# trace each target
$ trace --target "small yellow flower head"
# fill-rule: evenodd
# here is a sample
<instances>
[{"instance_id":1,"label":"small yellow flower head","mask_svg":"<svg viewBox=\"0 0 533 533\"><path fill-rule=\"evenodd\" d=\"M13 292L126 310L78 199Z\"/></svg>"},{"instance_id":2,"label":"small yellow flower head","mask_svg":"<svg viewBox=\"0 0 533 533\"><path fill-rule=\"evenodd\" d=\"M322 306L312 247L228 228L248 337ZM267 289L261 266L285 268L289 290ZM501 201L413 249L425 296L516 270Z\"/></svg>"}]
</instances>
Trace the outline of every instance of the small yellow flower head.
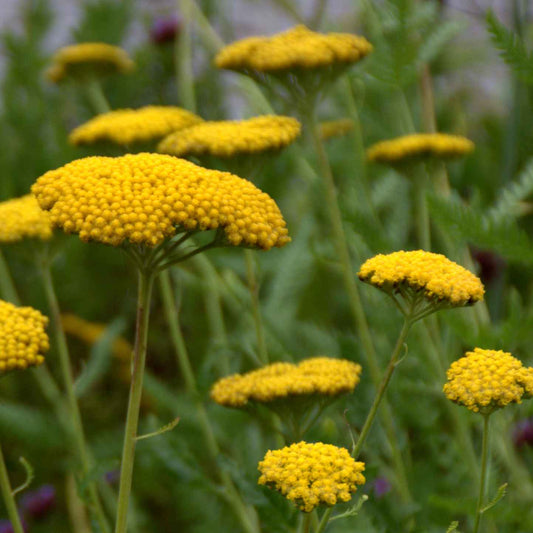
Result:
<instances>
[{"instance_id":1,"label":"small yellow flower head","mask_svg":"<svg viewBox=\"0 0 533 533\"><path fill-rule=\"evenodd\" d=\"M161 141L157 151L181 157L189 155L201 156L207 154L223 158L228 158L243 154L253 154L270 151L277 151L289 145L300 135L301 129L300 123L294 118L282 116L259 116L247 120L237 121L219 121L205 122L171 134Z\"/></svg>"},{"instance_id":2,"label":"small yellow flower head","mask_svg":"<svg viewBox=\"0 0 533 533\"><path fill-rule=\"evenodd\" d=\"M258 483L279 491L283 496L292 501L304 512L310 512L320 505L332 506L339 502L347 502L357 490L357 486L366 483L363 473L365 464L354 460L346 449L323 443L307 443L302 441L281 449L267 452L263 460L258 464L258 468L261 473Z\"/></svg>"},{"instance_id":3,"label":"small yellow flower head","mask_svg":"<svg viewBox=\"0 0 533 533\"><path fill-rule=\"evenodd\" d=\"M451 307L458 307L472 304L483 299L484 288L479 278L469 271L448 259L443 255L420 250L416 251L400 251L385 255L381 254L367 260L361 267L357 277L363 281L369 283L389 293L402 293L408 291L414 294L422 294L427 300Z\"/></svg>"},{"instance_id":4,"label":"small yellow flower head","mask_svg":"<svg viewBox=\"0 0 533 533\"><path fill-rule=\"evenodd\" d=\"M430 158L433 159L448 159L460 157L471 153L474 149L474 143L465 137L438 133L428 133L426 134L415 134L399 137L391 140L380 142L374 145L367 150L367 158L369 161L392 165Z\"/></svg>"},{"instance_id":5,"label":"small yellow flower head","mask_svg":"<svg viewBox=\"0 0 533 533\"><path fill-rule=\"evenodd\" d=\"M275 363L242 375L237 374L221 379L214 384L211 391L211 397L215 402L228 407L242 407L251 402L267 403L286 398L319 395L332 397L345 393L352 392L360 380L361 366L348 360L323 357L317 357L304 360L298 364L284 363Z\"/></svg>"},{"instance_id":6,"label":"small yellow flower head","mask_svg":"<svg viewBox=\"0 0 533 533\"><path fill-rule=\"evenodd\" d=\"M47 240L52 237L52 226L49 214L41 209L33 195L27 195L22 197L6 201L0 203L0 244L4 244L17 242L27 238L33 238Z\"/></svg>"},{"instance_id":7,"label":"small yellow flower head","mask_svg":"<svg viewBox=\"0 0 533 533\"><path fill-rule=\"evenodd\" d=\"M87 145L105 141L121 145L129 145L136 142L144 142L152 140L157 140L172 132L197 124L203 120L196 115L182 108L167 106L148 106L136 110L130 109L117 110L99 115L73 130L69 136L69 143L76 145Z\"/></svg>"},{"instance_id":8,"label":"small yellow flower head","mask_svg":"<svg viewBox=\"0 0 533 533\"><path fill-rule=\"evenodd\" d=\"M243 245L267 250L275 246L281 247L290 241L284 220L275 202L250 182L229 173L206 169L184 160L161 154L143 153L118 157L89 157L77 160L41 176L31 188L42 208L50 211L52 223L68 233L77 233L82 241L95 241L119 247L126 240L132 243L154 247L180 230L203 230L222 229L228 244L236 246Z\"/></svg>"},{"instance_id":9,"label":"small yellow flower head","mask_svg":"<svg viewBox=\"0 0 533 533\"><path fill-rule=\"evenodd\" d=\"M18 307L10 303L0 300L0 376L10 371L18 369L22 370L32 366L41 365L44 361L43 355L49 348L49 340L45 330L49 319L31 307Z\"/></svg>"},{"instance_id":10,"label":"small yellow flower head","mask_svg":"<svg viewBox=\"0 0 533 533\"><path fill-rule=\"evenodd\" d=\"M334 137L339 137L345 135L354 129L354 124L353 120L349 119L339 119L337 120L327 121L320 123L320 131L321 137L325 140Z\"/></svg>"},{"instance_id":11,"label":"small yellow flower head","mask_svg":"<svg viewBox=\"0 0 533 533\"><path fill-rule=\"evenodd\" d=\"M350 34L338 33L323 34L314 32L303 25L299 25L284 32L270 37L250 37L231 44L222 49L215 59L215 63L218 68L240 71L274 72L295 69L314 69L338 65L346 65L357 62L371 52L372 46L365 38Z\"/></svg>"},{"instance_id":12,"label":"small yellow flower head","mask_svg":"<svg viewBox=\"0 0 533 533\"><path fill-rule=\"evenodd\" d=\"M521 403L522 398L530 398L533 394L533 368L525 368L520 361L507 352L476 348L471 352L467 352L464 357L452 363L447 372L447 382L444 386L443 391L448 399L473 411L488 414L511 403Z\"/></svg>"},{"instance_id":13,"label":"small yellow flower head","mask_svg":"<svg viewBox=\"0 0 533 533\"><path fill-rule=\"evenodd\" d=\"M112 73L128 73L134 69L134 63L130 58L126 51L116 46L98 42L87 42L64 47L58 50L52 60L53 64L46 73L48 79L56 84L68 78L82 81L92 76L100 76Z\"/></svg>"}]
</instances>

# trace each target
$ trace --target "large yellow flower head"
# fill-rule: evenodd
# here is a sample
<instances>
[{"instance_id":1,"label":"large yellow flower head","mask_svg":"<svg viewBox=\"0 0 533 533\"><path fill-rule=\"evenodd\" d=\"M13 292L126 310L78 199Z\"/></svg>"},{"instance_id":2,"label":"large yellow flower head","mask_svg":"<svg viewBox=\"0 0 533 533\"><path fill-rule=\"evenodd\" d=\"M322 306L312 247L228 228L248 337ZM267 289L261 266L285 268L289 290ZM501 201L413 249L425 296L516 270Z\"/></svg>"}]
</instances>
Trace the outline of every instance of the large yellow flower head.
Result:
<instances>
[{"instance_id":1,"label":"large yellow flower head","mask_svg":"<svg viewBox=\"0 0 533 533\"><path fill-rule=\"evenodd\" d=\"M214 401L222 405L230 407L244 407L250 402L267 403L289 398L317 395L332 397L345 393L352 392L360 380L361 366L348 360L323 357L316 357L304 360L298 364L284 363L275 363L242 375L237 374L223 378L216 382L211 391L211 396Z\"/></svg>"},{"instance_id":2,"label":"large yellow flower head","mask_svg":"<svg viewBox=\"0 0 533 533\"><path fill-rule=\"evenodd\" d=\"M104 141L122 145L157 140L172 132L188 127L203 121L200 117L182 108L169 106L149 106L138 109L121 109L102 114L97 116L73 130L69 136L69 143L76 145L86 145Z\"/></svg>"},{"instance_id":3,"label":"large yellow flower head","mask_svg":"<svg viewBox=\"0 0 533 533\"><path fill-rule=\"evenodd\" d=\"M324 34L313 32L302 24L282 33L267 37L250 37L231 44L222 49L215 58L215 64L219 68L241 71L274 72L295 69L314 69L339 65L347 65L357 62L371 52L372 46L365 38L350 34L340 33Z\"/></svg>"},{"instance_id":4,"label":"large yellow flower head","mask_svg":"<svg viewBox=\"0 0 533 533\"><path fill-rule=\"evenodd\" d=\"M464 406L473 411L488 414L511 403L521 403L522 398L530 398L533 394L533 368L525 368L520 361L507 352L476 348L471 352L467 352L464 357L452 363L447 372L447 382L444 386L443 391L449 400Z\"/></svg>"},{"instance_id":5,"label":"large yellow flower head","mask_svg":"<svg viewBox=\"0 0 533 533\"><path fill-rule=\"evenodd\" d=\"M49 339L44 330L48 323L48 318L44 316L38 311L30 307L18 307L10 303L0 300L0 376L10 371L18 369L22 370L32 366L41 365L44 361L43 355L49 348Z\"/></svg>"},{"instance_id":6,"label":"large yellow flower head","mask_svg":"<svg viewBox=\"0 0 533 533\"><path fill-rule=\"evenodd\" d=\"M166 153L181 157L191 155L200 156L207 154L223 158L228 158L243 154L253 154L276 151L288 146L300 135L301 129L300 123L294 118L282 116L259 116L247 120L237 121L215 121L205 122L171 134L161 141L158 147L159 152Z\"/></svg>"},{"instance_id":7,"label":"large yellow flower head","mask_svg":"<svg viewBox=\"0 0 533 533\"><path fill-rule=\"evenodd\" d=\"M390 140L380 142L370 147L367 151L367 157L369 161L392 165L425 159L448 159L460 157L471 153L474 149L474 143L465 137L439 133L429 133L425 134L415 134L403 136Z\"/></svg>"},{"instance_id":8,"label":"large yellow flower head","mask_svg":"<svg viewBox=\"0 0 533 533\"><path fill-rule=\"evenodd\" d=\"M134 69L134 63L125 50L115 46L99 42L88 42L67 46L59 49L53 57L52 64L46 74L50 81L58 83L70 78L80 81L95 76L100 76L112 73L128 73Z\"/></svg>"},{"instance_id":9,"label":"large yellow flower head","mask_svg":"<svg viewBox=\"0 0 533 533\"><path fill-rule=\"evenodd\" d=\"M44 240L50 239L52 235L52 226L49 214L41 209L37 201L33 195L27 195L22 197L6 201L0 203L0 244L17 242L27 238L34 238Z\"/></svg>"},{"instance_id":10,"label":"large yellow flower head","mask_svg":"<svg viewBox=\"0 0 533 533\"><path fill-rule=\"evenodd\" d=\"M228 244L250 246L267 250L275 246L282 246L290 240L285 222L275 202L250 182L229 173L205 169L182 159L160 154L141 153L119 157L90 157L77 160L41 176L31 188L42 208L50 211L52 223L68 233L77 233L83 241L94 241L117 246L125 241L154 247L179 231L220 229Z\"/></svg>"},{"instance_id":11,"label":"large yellow flower head","mask_svg":"<svg viewBox=\"0 0 533 533\"><path fill-rule=\"evenodd\" d=\"M363 475L365 464L354 460L346 449L323 443L307 443L302 441L281 449L267 452L263 460L259 463L258 468L261 473L258 483L267 486L278 491L288 499L294 502L303 512L310 512L320 505L332 506L339 502L346 502L350 500L358 485L363 485L366 481Z\"/></svg>"}]
</instances>

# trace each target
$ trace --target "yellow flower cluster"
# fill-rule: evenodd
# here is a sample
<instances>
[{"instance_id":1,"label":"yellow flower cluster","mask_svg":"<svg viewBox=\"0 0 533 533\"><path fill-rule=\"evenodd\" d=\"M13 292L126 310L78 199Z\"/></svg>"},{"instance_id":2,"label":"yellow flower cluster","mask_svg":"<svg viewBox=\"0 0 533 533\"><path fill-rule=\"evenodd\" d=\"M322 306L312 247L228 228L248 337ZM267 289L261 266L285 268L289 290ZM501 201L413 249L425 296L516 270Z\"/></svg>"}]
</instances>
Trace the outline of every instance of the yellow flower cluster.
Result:
<instances>
[{"instance_id":1,"label":"yellow flower cluster","mask_svg":"<svg viewBox=\"0 0 533 533\"><path fill-rule=\"evenodd\" d=\"M320 134L323 139L328 139L334 137L343 136L354 129L354 124L353 120L349 119L339 119L337 120L327 121L320 123Z\"/></svg>"},{"instance_id":2,"label":"yellow flower cluster","mask_svg":"<svg viewBox=\"0 0 533 533\"><path fill-rule=\"evenodd\" d=\"M453 307L463 306L472 304L483 299L484 288L479 278L467 270L440 254L419 250L417 251L400 251L386 255L380 254L366 261L361 267L358 276L362 281L369 283L388 292L406 288L416 292L423 291L423 295L428 299L433 301L444 302Z\"/></svg>"},{"instance_id":3,"label":"yellow flower cluster","mask_svg":"<svg viewBox=\"0 0 533 533\"><path fill-rule=\"evenodd\" d=\"M159 139L170 133L193 125L203 121L200 117L182 108L169 106L148 106L138 109L121 109L99 115L73 130L69 136L69 143L76 145L83 145L106 141L122 145Z\"/></svg>"},{"instance_id":4,"label":"yellow flower cluster","mask_svg":"<svg viewBox=\"0 0 533 533\"><path fill-rule=\"evenodd\" d=\"M225 158L241 154L252 154L268 151L279 150L290 144L300 135L301 129L300 123L294 118L282 116L259 116L247 120L237 121L219 121L205 122L175 133L171 134L161 141L157 151L178 156L195 155L199 156L207 154Z\"/></svg>"},{"instance_id":5,"label":"yellow flower cluster","mask_svg":"<svg viewBox=\"0 0 533 533\"><path fill-rule=\"evenodd\" d=\"M237 374L221 379L214 384L211 391L211 396L214 401L222 405L230 407L243 407L250 401L266 403L293 396L318 395L334 396L353 391L360 379L361 369L360 365L347 360L324 357L316 357L301 361L298 365L284 362L272 364L245 374Z\"/></svg>"},{"instance_id":6,"label":"yellow flower cluster","mask_svg":"<svg viewBox=\"0 0 533 533\"><path fill-rule=\"evenodd\" d=\"M445 159L459 157L468 154L474 150L474 143L465 137L438 133L429 133L425 134L415 134L399 137L391 140L380 142L374 145L367 150L367 158L370 161L394 165L394 164L418 158L430 158Z\"/></svg>"},{"instance_id":7,"label":"yellow flower cluster","mask_svg":"<svg viewBox=\"0 0 533 533\"><path fill-rule=\"evenodd\" d=\"M464 406L473 411L488 414L511 403L521 403L522 398L530 398L533 394L533 368L525 368L520 361L507 352L476 348L471 352L467 352L464 357L452 363L447 372L447 382L444 386L443 391L449 400Z\"/></svg>"},{"instance_id":8,"label":"yellow flower cluster","mask_svg":"<svg viewBox=\"0 0 533 533\"><path fill-rule=\"evenodd\" d=\"M52 227L49 214L41 209L33 195L25 195L25 196L0 203L0 243L12 243L17 242L26 238L35 238L45 240L50 239L52 235Z\"/></svg>"},{"instance_id":9,"label":"yellow flower cluster","mask_svg":"<svg viewBox=\"0 0 533 533\"><path fill-rule=\"evenodd\" d=\"M268 37L259 36L247 38L231 44L222 49L215 59L215 64L219 68L241 71L249 70L263 72L293 69L313 69L327 66L348 64L357 62L371 52L372 46L365 38L351 34L339 33L320 34L312 31L303 25L299 25L285 32Z\"/></svg>"},{"instance_id":10,"label":"yellow flower cluster","mask_svg":"<svg viewBox=\"0 0 533 533\"><path fill-rule=\"evenodd\" d=\"M350 500L358 485L363 485L366 481L363 475L365 464L354 460L346 449L323 443L307 443L302 441L281 449L267 452L263 461L259 462L258 468L261 473L258 483L277 490L288 499L294 502L303 512L310 512L320 505L332 506L339 502L346 502Z\"/></svg>"},{"instance_id":11,"label":"yellow flower cluster","mask_svg":"<svg viewBox=\"0 0 533 533\"><path fill-rule=\"evenodd\" d=\"M125 50L115 46L99 42L87 42L64 47L57 51L52 60L52 65L48 70L46 75L49 80L55 83L59 83L69 77L76 79L81 79L86 78L92 75L103 75L116 72L121 73L126 73L132 71L134 67L134 63L130 58Z\"/></svg>"},{"instance_id":12,"label":"yellow flower cluster","mask_svg":"<svg viewBox=\"0 0 533 533\"><path fill-rule=\"evenodd\" d=\"M177 229L198 230L223 229L227 240L232 245L247 245L267 250L274 246L280 247L290 241L284 220L275 202L250 182L229 173L210 170L168 155L143 153L118 157L90 157L77 160L41 176L33 186L32 190L42 208L50 211L52 223L69 233L77 233L83 241L97 241L117 247L127 239L132 243L154 246L176 233Z\"/></svg>"},{"instance_id":13,"label":"yellow flower cluster","mask_svg":"<svg viewBox=\"0 0 533 533\"><path fill-rule=\"evenodd\" d=\"M45 330L49 319L31 307L18 307L10 303L0 300L0 375L16 369L23 370L30 366L41 365L44 361L43 355L49 348L49 340Z\"/></svg>"}]
</instances>

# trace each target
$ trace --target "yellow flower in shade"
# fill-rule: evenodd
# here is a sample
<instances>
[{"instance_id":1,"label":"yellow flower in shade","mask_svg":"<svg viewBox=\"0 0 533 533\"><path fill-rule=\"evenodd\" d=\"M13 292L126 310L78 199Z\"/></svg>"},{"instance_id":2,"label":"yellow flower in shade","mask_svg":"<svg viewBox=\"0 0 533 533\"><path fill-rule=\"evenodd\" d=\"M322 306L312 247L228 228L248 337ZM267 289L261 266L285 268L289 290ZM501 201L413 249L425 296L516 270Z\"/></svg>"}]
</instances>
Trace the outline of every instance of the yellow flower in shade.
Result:
<instances>
[{"instance_id":1,"label":"yellow flower in shade","mask_svg":"<svg viewBox=\"0 0 533 533\"><path fill-rule=\"evenodd\" d=\"M33 195L27 195L22 197L6 201L0 203L0 243L12 243L20 241L27 238L33 238L47 240L51 238L52 234L52 227L49 214L41 209L37 201Z\"/></svg>"},{"instance_id":2,"label":"yellow flower in shade","mask_svg":"<svg viewBox=\"0 0 533 533\"><path fill-rule=\"evenodd\" d=\"M127 145L137 142L144 142L152 140L157 140L172 132L188 127L203 121L200 117L182 108L167 106L148 106L136 110L130 109L117 110L99 115L73 130L69 136L69 143L76 145L84 145L107 141L121 145Z\"/></svg>"},{"instance_id":3,"label":"yellow flower in shade","mask_svg":"<svg viewBox=\"0 0 533 533\"><path fill-rule=\"evenodd\" d=\"M471 153L474 149L474 143L465 137L438 133L429 133L425 134L414 134L400 137L375 144L367 150L367 157L369 161L393 165L410 161L427 158L442 159L447 159L460 157Z\"/></svg>"},{"instance_id":4,"label":"yellow flower in shade","mask_svg":"<svg viewBox=\"0 0 533 533\"><path fill-rule=\"evenodd\" d=\"M43 355L49 348L49 340L45 330L49 319L31 307L18 307L10 303L0 300L0 376L10 371L18 369L22 370L32 366L41 365L44 361Z\"/></svg>"},{"instance_id":5,"label":"yellow flower in shade","mask_svg":"<svg viewBox=\"0 0 533 533\"><path fill-rule=\"evenodd\" d=\"M83 80L93 76L100 76L113 73L128 73L134 69L134 63L130 58L126 51L116 46L98 42L87 42L64 47L58 50L53 57L52 65L45 74L49 80L55 83L61 82L68 78Z\"/></svg>"},{"instance_id":6,"label":"yellow flower in shade","mask_svg":"<svg viewBox=\"0 0 533 533\"><path fill-rule=\"evenodd\" d=\"M363 485L366 481L363 475L365 464L354 460L346 449L323 443L308 443L302 441L281 449L268 451L263 460L258 464L258 468L261 473L258 483L279 491L283 496L292 501L304 512L310 512L320 505L332 506L340 502L346 502L350 500L358 485Z\"/></svg>"},{"instance_id":7,"label":"yellow flower in shade","mask_svg":"<svg viewBox=\"0 0 533 533\"><path fill-rule=\"evenodd\" d=\"M223 158L227 158L242 154L252 154L279 150L290 144L300 135L301 129L300 123L294 118L282 116L259 116L247 120L237 121L219 121L205 122L171 134L161 141L158 147L159 152L180 156L194 155L199 156L207 154Z\"/></svg>"},{"instance_id":8,"label":"yellow flower in shade","mask_svg":"<svg viewBox=\"0 0 533 533\"><path fill-rule=\"evenodd\" d=\"M323 357L316 357L304 360L297 364L281 362L272 364L245 374L237 374L221 379L214 384L211 391L211 396L214 401L222 405L230 407L244 407L250 402L267 403L287 398L317 395L332 397L345 393L352 392L360 380L361 366L348 360Z\"/></svg>"},{"instance_id":9,"label":"yellow flower in shade","mask_svg":"<svg viewBox=\"0 0 533 533\"><path fill-rule=\"evenodd\" d=\"M354 126L353 120L349 119L339 119L337 120L327 121L320 123L320 132L322 139L330 139L328 138L343 136L353 130Z\"/></svg>"},{"instance_id":10,"label":"yellow flower in shade","mask_svg":"<svg viewBox=\"0 0 533 533\"><path fill-rule=\"evenodd\" d=\"M381 254L367 260L361 267L357 277L363 281L369 283L383 290L391 295L399 294L406 299L409 303L421 296L433 303L446 307L458 307L472 304L483 299L484 288L479 278L467 270L440 254L420 250L416 251L400 251L385 255Z\"/></svg>"},{"instance_id":11,"label":"yellow flower in shade","mask_svg":"<svg viewBox=\"0 0 533 533\"><path fill-rule=\"evenodd\" d=\"M68 233L77 233L83 241L93 241L118 246L127 241L152 247L181 231L221 229L229 245L242 245L265 249L282 246L290 241L284 220L275 202L250 182L229 173L205 169L182 159L160 154L141 153L119 157L90 157L77 160L41 176L31 188L42 208L50 211L52 223Z\"/></svg>"},{"instance_id":12,"label":"yellow flower in shade","mask_svg":"<svg viewBox=\"0 0 533 533\"><path fill-rule=\"evenodd\" d=\"M448 399L473 411L488 414L511 403L521 403L522 398L530 398L533 394L533 368L525 368L520 361L507 352L476 348L471 352L467 352L464 357L452 363L447 372L447 382L444 386L443 391Z\"/></svg>"},{"instance_id":13,"label":"yellow flower in shade","mask_svg":"<svg viewBox=\"0 0 533 533\"><path fill-rule=\"evenodd\" d=\"M357 62L371 52L372 46L365 38L350 34L340 33L323 34L314 32L303 25L299 25L284 32L270 37L250 37L231 44L222 49L215 58L215 64L219 68L241 71L271 72L295 69L313 69L341 65L347 65Z\"/></svg>"}]
</instances>

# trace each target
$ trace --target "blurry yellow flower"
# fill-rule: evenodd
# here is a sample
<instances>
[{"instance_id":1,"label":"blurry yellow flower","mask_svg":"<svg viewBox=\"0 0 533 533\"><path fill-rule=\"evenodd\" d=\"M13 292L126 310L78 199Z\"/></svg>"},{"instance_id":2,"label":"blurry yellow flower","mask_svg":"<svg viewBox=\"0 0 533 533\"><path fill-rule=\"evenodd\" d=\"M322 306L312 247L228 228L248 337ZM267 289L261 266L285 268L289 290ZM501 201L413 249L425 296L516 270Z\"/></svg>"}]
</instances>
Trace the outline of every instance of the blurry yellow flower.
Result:
<instances>
[{"instance_id":1,"label":"blurry yellow flower","mask_svg":"<svg viewBox=\"0 0 533 533\"><path fill-rule=\"evenodd\" d=\"M245 245L267 250L275 246L282 246L290 241L284 220L275 202L248 181L231 174L207 169L168 155L143 153L118 157L90 157L77 160L41 176L31 188L42 208L50 211L52 223L68 233L77 233L83 241L96 241L115 246L121 245L125 241L154 247L179 231L222 229L229 245Z\"/></svg>"},{"instance_id":2,"label":"blurry yellow flower","mask_svg":"<svg viewBox=\"0 0 533 533\"><path fill-rule=\"evenodd\" d=\"M268 451L263 460L259 463L258 468L261 473L258 483L269 487L278 491L288 499L294 502L303 512L310 512L320 505L332 506L339 502L346 502L350 500L358 485L363 485L366 481L362 473L365 466L363 462L356 462L345 448L340 448L329 444L300 442L278 450Z\"/></svg>"},{"instance_id":3,"label":"blurry yellow flower","mask_svg":"<svg viewBox=\"0 0 533 533\"><path fill-rule=\"evenodd\" d=\"M48 79L54 83L58 83L70 78L80 81L95 76L100 76L112 73L126 73L134 70L134 63L130 58L126 51L116 46L98 42L89 42L64 47L58 50L52 60L52 65L46 73Z\"/></svg>"},{"instance_id":4,"label":"blurry yellow flower","mask_svg":"<svg viewBox=\"0 0 533 533\"><path fill-rule=\"evenodd\" d=\"M299 122L294 118L282 116L259 116L247 120L237 121L217 121L205 122L171 134L161 141L158 147L159 152L180 156L194 155L199 156L206 154L218 157L227 158L242 154L253 154L262 152L279 150L290 144L300 135L301 127Z\"/></svg>"},{"instance_id":5,"label":"blurry yellow flower","mask_svg":"<svg viewBox=\"0 0 533 533\"><path fill-rule=\"evenodd\" d=\"M5 243L12 243L20 241L26 238L35 238L45 240L51 239L52 234L52 227L49 214L41 209L33 195L27 195L22 197L5 201L0 203L0 244Z\"/></svg>"},{"instance_id":6,"label":"blurry yellow flower","mask_svg":"<svg viewBox=\"0 0 533 533\"><path fill-rule=\"evenodd\" d=\"M169 106L149 106L138 109L125 109L113 111L99 115L73 130L69 136L69 143L76 145L85 145L103 141L107 141L121 145L128 145L132 143L157 140L172 132L197 124L203 120L196 115L182 108Z\"/></svg>"},{"instance_id":7,"label":"blurry yellow flower","mask_svg":"<svg viewBox=\"0 0 533 533\"><path fill-rule=\"evenodd\" d=\"M464 357L452 363L447 372L447 382L444 386L443 391L449 400L464 406L473 411L488 414L511 403L521 403L522 398L530 398L533 394L533 368L525 368L520 361L507 352L476 348L471 352L467 352Z\"/></svg>"},{"instance_id":8,"label":"blurry yellow flower","mask_svg":"<svg viewBox=\"0 0 533 533\"><path fill-rule=\"evenodd\" d=\"M391 165L424 158L446 159L458 157L471 153L474 149L474 143L465 137L438 133L428 133L426 134L415 134L399 137L391 140L380 142L374 145L367 150L367 157L369 161L377 162Z\"/></svg>"},{"instance_id":9,"label":"blurry yellow flower","mask_svg":"<svg viewBox=\"0 0 533 533\"><path fill-rule=\"evenodd\" d=\"M237 374L221 379L214 384L211 391L211 396L214 401L222 405L230 407L241 407L247 405L251 401L266 403L286 398L316 395L320 395L332 397L345 393L352 392L360 380L361 366L348 360L323 357L316 357L301 361L299 364L283 363L275 363L242 375Z\"/></svg>"},{"instance_id":10,"label":"blurry yellow flower","mask_svg":"<svg viewBox=\"0 0 533 533\"><path fill-rule=\"evenodd\" d=\"M326 140L332 137L344 136L349 132L353 130L354 126L353 120L349 119L339 119L337 120L327 121L320 123L320 132L322 139Z\"/></svg>"},{"instance_id":11,"label":"blurry yellow flower","mask_svg":"<svg viewBox=\"0 0 533 533\"><path fill-rule=\"evenodd\" d=\"M0 375L16 369L23 370L30 366L41 365L44 361L43 355L49 348L49 340L45 330L49 319L31 307L18 307L10 303L0 300Z\"/></svg>"}]
</instances>

